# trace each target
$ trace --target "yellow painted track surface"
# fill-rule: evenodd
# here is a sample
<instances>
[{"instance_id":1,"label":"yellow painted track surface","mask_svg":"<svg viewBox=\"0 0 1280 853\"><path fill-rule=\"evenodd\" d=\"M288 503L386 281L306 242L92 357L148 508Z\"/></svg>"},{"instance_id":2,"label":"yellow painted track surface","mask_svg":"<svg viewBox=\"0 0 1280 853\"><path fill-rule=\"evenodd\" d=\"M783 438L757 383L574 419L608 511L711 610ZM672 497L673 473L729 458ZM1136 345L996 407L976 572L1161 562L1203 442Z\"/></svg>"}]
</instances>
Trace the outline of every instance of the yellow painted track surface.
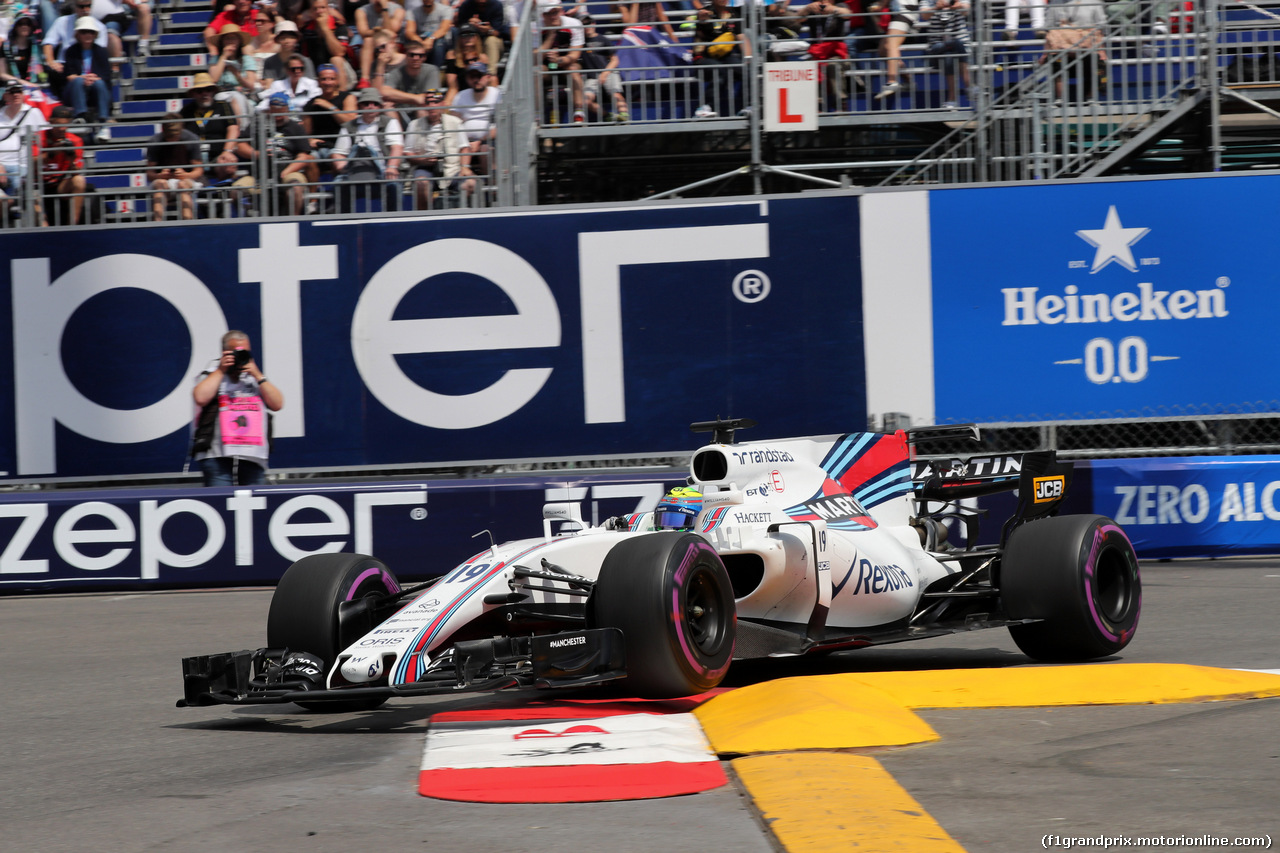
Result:
<instances>
[{"instance_id":1,"label":"yellow painted track surface","mask_svg":"<svg viewBox=\"0 0 1280 853\"><path fill-rule=\"evenodd\" d=\"M964 849L871 757L843 753L819 752L750 756L732 761L733 769L756 802L762 816L782 845L789 851L820 853L829 851L868 851L872 853L960 853Z\"/></svg>"},{"instance_id":2,"label":"yellow painted track surface","mask_svg":"<svg viewBox=\"0 0 1280 853\"><path fill-rule=\"evenodd\" d=\"M829 850L920 851L957 851L962 849L873 758L829 751L937 741L938 735L911 708L979 708L1208 702L1280 696L1280 675L1177 664L1102 664L1088 665L845 674L784 679L753 685L716 696L695 711L716 753L743 756L731 764L773 832L789 853L822 853Z\"/></svg>"}]
</instances>

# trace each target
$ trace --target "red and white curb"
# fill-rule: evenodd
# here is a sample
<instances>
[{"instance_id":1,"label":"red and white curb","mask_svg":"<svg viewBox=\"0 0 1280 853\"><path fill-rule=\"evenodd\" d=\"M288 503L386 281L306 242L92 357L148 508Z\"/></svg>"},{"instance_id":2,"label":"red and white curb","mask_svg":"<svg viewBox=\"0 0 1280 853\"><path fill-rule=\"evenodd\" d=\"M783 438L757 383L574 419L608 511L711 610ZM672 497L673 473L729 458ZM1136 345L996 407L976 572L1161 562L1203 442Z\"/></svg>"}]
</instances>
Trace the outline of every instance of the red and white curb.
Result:
<instances>
[{"instance_id":1,"label":"red and white curb","mask_svg":"<svg viewBox=\"0 0 1280 853\"><path fill-rule=\"evenodd\" d=\"M655 798L696 793L725 785L728 781L697 719L691 713L636 713L576 718L583 708L545 710L544 714L562 710L569 719L494 720L485 712L467 720L465 714L438 715L430 721L419 778L419 793L425 796L458 801L504 803L590 802Z\"/></svg>"}]
</instances>

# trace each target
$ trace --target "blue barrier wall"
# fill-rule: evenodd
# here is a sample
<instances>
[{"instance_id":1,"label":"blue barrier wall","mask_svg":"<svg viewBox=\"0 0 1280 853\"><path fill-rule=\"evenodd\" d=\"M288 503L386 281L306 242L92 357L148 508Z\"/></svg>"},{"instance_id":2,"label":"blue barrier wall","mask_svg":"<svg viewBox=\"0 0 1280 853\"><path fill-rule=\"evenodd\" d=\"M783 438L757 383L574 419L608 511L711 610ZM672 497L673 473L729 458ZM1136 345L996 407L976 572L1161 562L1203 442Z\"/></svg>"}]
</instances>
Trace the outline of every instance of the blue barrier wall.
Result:
<instances>
[{"instance_id":1,"label":"blue barrier wall","mask_svg":"<svg viewBox=\"0 0 1280 853\"><path fill-rule=\"evenodd\" d=\"M375 554L407 581L437 576L489 546L488 535L472 536L487 528L497 542L543 535L541 508L548 501L580 502L585 521L597 523L609 517L650 509L667 489L685 481L642 475L597 474L583 477L532 477L475 481L445 481L261 487L252 489L169 489L0 494L0 592L254 585L273 585L292 562L310 553L345 551Z\"/></svg>"},{"instance_id":2,"label":"blue barrier wall","mask_svg":"<svg viewBox=\"0 0 1280 853\"><path fill-rule=\"evenodd\" d=\"M649 509L669 487L685 482L681 476L597 473L481 480L273 486L250 489L159 489L6 494L0 496L0 592L274 584L290 563L310 553L341 550L376 554L407 580L424 579L441 574L487 547L488 536L471 537L487 528L496 541L542 536L541 506L548 501L578 501L588 522ZM1280 456L1112 460L1079 464L1063 512L1105 514L1122 523L1142 559L1280 553ZM981 499L977 504L987 511L980 544L994 543L1016 502L1011 492Z\"/></svg>"},{"instance_id":3,"label":"blue barrier wall","mask_svg":"<svg viewBox=\"0 0 1280 853\"><path fill-rule=\"evenodd\" d=\"M1094 511L1111 517L1124 526L1139 555L1148 558L1181 557L1216 557L1234 555L1280 553L1280 456L1251 456L1243 457L1201 457L1096 461L1091 464Z\"/></svg>"},{"instance_id":4,"label":"blue barrier wall","mask_svg":"<svg viewBox=\"0 0 1280 853\"><path fill-rule=\"evenodd\" d=\"M840 432L866 423L856 196L385 220L215 224L0 235L0 351L13 354L0 367L0 477L63 477L179 471L186 455L193 380L219 354L218 339L229 326L247 331L263 368L287 399L274 424L273 466L296 468L677 451L697 446L687 424L720 416L752 417L762 424L759 438Z\"/></svg>"}]
</instances>

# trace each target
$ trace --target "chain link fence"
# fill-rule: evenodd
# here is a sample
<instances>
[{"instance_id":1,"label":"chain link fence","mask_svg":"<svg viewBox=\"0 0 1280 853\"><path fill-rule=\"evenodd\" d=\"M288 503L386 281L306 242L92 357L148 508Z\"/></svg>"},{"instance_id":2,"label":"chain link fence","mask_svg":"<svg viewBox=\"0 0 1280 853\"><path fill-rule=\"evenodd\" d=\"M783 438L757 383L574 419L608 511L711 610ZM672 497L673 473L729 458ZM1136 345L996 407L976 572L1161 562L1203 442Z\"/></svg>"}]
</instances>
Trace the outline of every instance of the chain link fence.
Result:
<instances>
[{"instance_id":1,"label":"chain link fence","mask_svg":"<svg viewBox=\"0 0 1280 853\"><path fill-rule=\"evenodd\" d=\"M1280 401L1238 407L1239 412L1198 414L1193 412L1136 418L1063 420L980 424L980 442L959 438L922 437L916 444L918 455L927 457L1044 450L1055 449L1060 457L1074 459L1204 455L1248 455L1280 452ZM869 418L869 429L890 431L911 426L908 416L888 412L881 419Z\"/></svg>"}]
</instances>

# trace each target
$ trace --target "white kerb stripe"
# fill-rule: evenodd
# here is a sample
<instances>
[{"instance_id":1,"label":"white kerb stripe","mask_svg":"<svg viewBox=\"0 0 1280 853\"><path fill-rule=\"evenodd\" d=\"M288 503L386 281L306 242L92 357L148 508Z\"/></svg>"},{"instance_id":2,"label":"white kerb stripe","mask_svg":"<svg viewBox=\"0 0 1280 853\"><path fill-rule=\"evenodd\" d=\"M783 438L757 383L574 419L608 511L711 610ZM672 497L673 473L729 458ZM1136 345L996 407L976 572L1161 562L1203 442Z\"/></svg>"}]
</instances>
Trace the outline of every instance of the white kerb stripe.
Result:
<instances>
[{"instance_id":1,"label":"white kerb stripe","mask_svg":"<svg viewBox=\"0 0 1280 853\"><path fill-rule=\"evenodd\" d=\"M711 762L717 760L696 718L691 714L656 715L636 714L557 722L523 721L516 723L431 726L427 735L421 770L637 764L664 762L687 763Z\"/></svg>"}]
</instances>

